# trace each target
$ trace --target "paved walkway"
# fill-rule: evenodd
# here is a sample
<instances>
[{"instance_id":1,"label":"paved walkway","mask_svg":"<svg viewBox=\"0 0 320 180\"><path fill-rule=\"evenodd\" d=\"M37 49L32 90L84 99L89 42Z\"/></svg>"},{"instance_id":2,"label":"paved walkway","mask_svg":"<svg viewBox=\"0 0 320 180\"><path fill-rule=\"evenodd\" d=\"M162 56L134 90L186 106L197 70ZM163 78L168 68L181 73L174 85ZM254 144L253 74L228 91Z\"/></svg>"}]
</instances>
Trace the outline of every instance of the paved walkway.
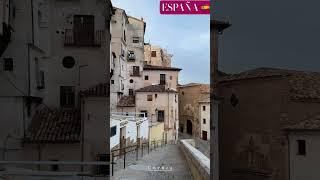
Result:
<instances>
[{"instance_id":1,"label":"paved walkway","mask_svg":"<svg viewBox=\"0 0 320 180\"><path fill-rule=\"evenodd\" d=\"M179 144L171 144L173 145L168 144L166 147L160 148L153 151L148 155L146 155L135 163L130 165L124 169L116 171L112 179L117 180L190 180L192 179L187 166L184 156L179 148ZM152 169L152 167L163 167L168 169L172 168L172 171L148 171L148 167Z\"/></svg>"}]
</instances>

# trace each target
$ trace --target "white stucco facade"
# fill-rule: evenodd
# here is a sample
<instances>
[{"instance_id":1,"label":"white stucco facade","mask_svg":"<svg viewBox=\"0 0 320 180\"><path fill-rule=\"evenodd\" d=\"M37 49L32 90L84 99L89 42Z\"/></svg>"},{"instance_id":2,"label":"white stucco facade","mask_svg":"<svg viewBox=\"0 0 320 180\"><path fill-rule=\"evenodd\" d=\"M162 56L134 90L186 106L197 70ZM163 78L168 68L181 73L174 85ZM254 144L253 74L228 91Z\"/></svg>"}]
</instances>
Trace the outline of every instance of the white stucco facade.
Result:
<instances>
[{"instance_id":1,"label":"white stucco facade","mask_svg":"<svg viewBox=\"0 0 320 180\"><path fill-rule=\"evenodd\" d=\"M304 131L302 132L291 132L288 137L289 137L289 154L290 160L289 158L290 170L290 179L293 180L302 180L300 179L316 180L320 179L319 165L320 159L319 151L320 147L320 132L318 131L312 131L314 132L308 131ZM299 155L298 150L298 140L302 140L305 141L305 155Z\"/></svg>"},{"instance_id":2,"label":"white stucco facade","mask_svg":"<svg viewBox=\"0 0 320 180\"><path fill-rule=\"evenodd\" d=\"M199 104L199 118L201 125L201 138L205 140L210 140L210 99L208 98L204 100L198 102ZM205 136L207 137L204 137Z\"/></svg>"}]
</instances>

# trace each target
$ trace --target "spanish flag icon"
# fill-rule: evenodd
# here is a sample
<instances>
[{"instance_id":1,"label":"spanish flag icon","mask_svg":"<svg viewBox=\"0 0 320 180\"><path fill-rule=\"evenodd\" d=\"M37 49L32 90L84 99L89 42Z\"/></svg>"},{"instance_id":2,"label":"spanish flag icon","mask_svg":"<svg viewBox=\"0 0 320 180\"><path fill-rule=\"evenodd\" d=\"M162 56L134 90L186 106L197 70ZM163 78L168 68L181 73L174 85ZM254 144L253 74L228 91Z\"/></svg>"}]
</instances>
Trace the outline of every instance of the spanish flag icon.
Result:
<instances>
[{"instance_id":1,"label":"spanish flag icon","mask_svg":"<svg viewBox=\"0 0 320 180\"><path fill-rule=\"evenodd\" d=\"M210 10L210 5L202 5L201 8L203 10Z\"/></svg>"}]
</instances>

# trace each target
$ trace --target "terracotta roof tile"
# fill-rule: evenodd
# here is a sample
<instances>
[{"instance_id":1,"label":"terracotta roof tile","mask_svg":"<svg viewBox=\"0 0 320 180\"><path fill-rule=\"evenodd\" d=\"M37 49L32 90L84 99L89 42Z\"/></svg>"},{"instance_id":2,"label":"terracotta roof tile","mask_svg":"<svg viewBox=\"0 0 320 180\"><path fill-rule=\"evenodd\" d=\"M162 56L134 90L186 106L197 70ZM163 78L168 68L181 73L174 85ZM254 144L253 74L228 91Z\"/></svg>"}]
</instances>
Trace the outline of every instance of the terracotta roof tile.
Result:
<instances>
[{"instance_id":1,"label":"terracotta roof tile","mask_svg":"<svg viewBox=\"0 0 320 180\"><path fill-rule=\"evenodd\" d=\"M178 92L172 89L167 89L166 90L165 85L149 85L151 86L147 86L140 89L136 90L136 92L173 92L175 93Z\"/></svg>"},{"instance_id":2,"label":"terracotta roof tile","mask_svg":"<svg viewBox=\"0 0 320 180\"><path fill-rule=\"evenodd\" d=\"M143 70L162 70L175 71L179 71L183 69L172 67L158 66L146 65L143 67Z\"/></svg>"},{"instance_id":3,"label":"terracotta roof tile","mask_svg":"<svg viewBox=\"0 0 320 180\"><path fill-rule=\"evenodd\" d=\"M122 96L120 100L119 101L117 106L122 107L134 107L135 105L135 96Z\"/></svg>"},{"instance_id":4,"label":"terracotta roof tile","mask_svg":"<svg viewBox=\"0 0 320 180\"><path fill-rule=\"evenodd\" d=\"M284 127L284 130L293 131L298 130L296 131L303 130L320 130L320 114L317 115L310 118L300 122L292 125L288 125Z\"/></svg>"},{"instance_id":5,"label":"terracotta roof tile","mask_svg":"<svg viewBox=\"0 0 320 180\"><path fill-rule=\"evenodd\" d=\"M80 142L80 134L81 128L80 117L80 113L75 110L51 110L44 108L37 112L34 116L30 127L26 135L25 142L28 143L75 143Z\"/></svg>"},{"instance_id":6,"label":"terracotta roof tile","mask_svg":"<svg viewBox=\"0 0 320 180\"><path fill-rule=\"evenodd\" d=\"M252 70L246 71L238 74L234 74L222 77L219 79L219 83L223 84L223 83L242 80L265 78L274 77L278 77L286 79L289 83L290 89L288 93L291 100L298 101L303 101L307 100L316 101L320 102L320 72L305 72L301 71L289 70L269 68L259 68Z\"/></svg>"}]
</instances>

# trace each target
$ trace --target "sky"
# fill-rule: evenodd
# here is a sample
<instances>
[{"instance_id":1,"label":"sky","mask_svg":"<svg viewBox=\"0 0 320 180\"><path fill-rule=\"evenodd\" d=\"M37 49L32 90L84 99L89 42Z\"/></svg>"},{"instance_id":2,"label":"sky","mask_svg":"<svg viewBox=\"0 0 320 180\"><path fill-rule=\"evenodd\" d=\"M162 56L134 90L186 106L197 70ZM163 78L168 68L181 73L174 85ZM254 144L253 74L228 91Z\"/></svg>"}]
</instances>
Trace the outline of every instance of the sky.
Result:
<instances>
[{"instance_id":1,"label":"sky","mask_svg":"<svg viewBox=\"0 0 320 180\"><path fill-rule=\"evenodd\" d=\"M320 20L319 22L320 13L319 9L320 5L320 1L312 0L307 1L295 0L270 0L266 1L248 0L217 0L212 2L211 8L212 18L220 19L229 21L233 26L225 30L219 41L219 66L220 70L230 73L235 73L259 67L268 67L310 71L320 71Z\"/></svg>"},{"instance_id":2,"label":"sky","mask_svg":"<svg viewBox=\"0 0 320 180\"><path fill-rule=\"evenodd\" d=\"M133 16L137 18L143 18L146 23L146 27L145 42L150 43L155 45L159 45L163 48L167 49L169 53L173 54L172 66L181 68L182 70L179 75L179 83L184 84L193 82L204 83L210 83L210 19L210 15L160 15L160 0L112 0L113 6L124 9L129 16Z\"/></svg>"}]
</instances>

